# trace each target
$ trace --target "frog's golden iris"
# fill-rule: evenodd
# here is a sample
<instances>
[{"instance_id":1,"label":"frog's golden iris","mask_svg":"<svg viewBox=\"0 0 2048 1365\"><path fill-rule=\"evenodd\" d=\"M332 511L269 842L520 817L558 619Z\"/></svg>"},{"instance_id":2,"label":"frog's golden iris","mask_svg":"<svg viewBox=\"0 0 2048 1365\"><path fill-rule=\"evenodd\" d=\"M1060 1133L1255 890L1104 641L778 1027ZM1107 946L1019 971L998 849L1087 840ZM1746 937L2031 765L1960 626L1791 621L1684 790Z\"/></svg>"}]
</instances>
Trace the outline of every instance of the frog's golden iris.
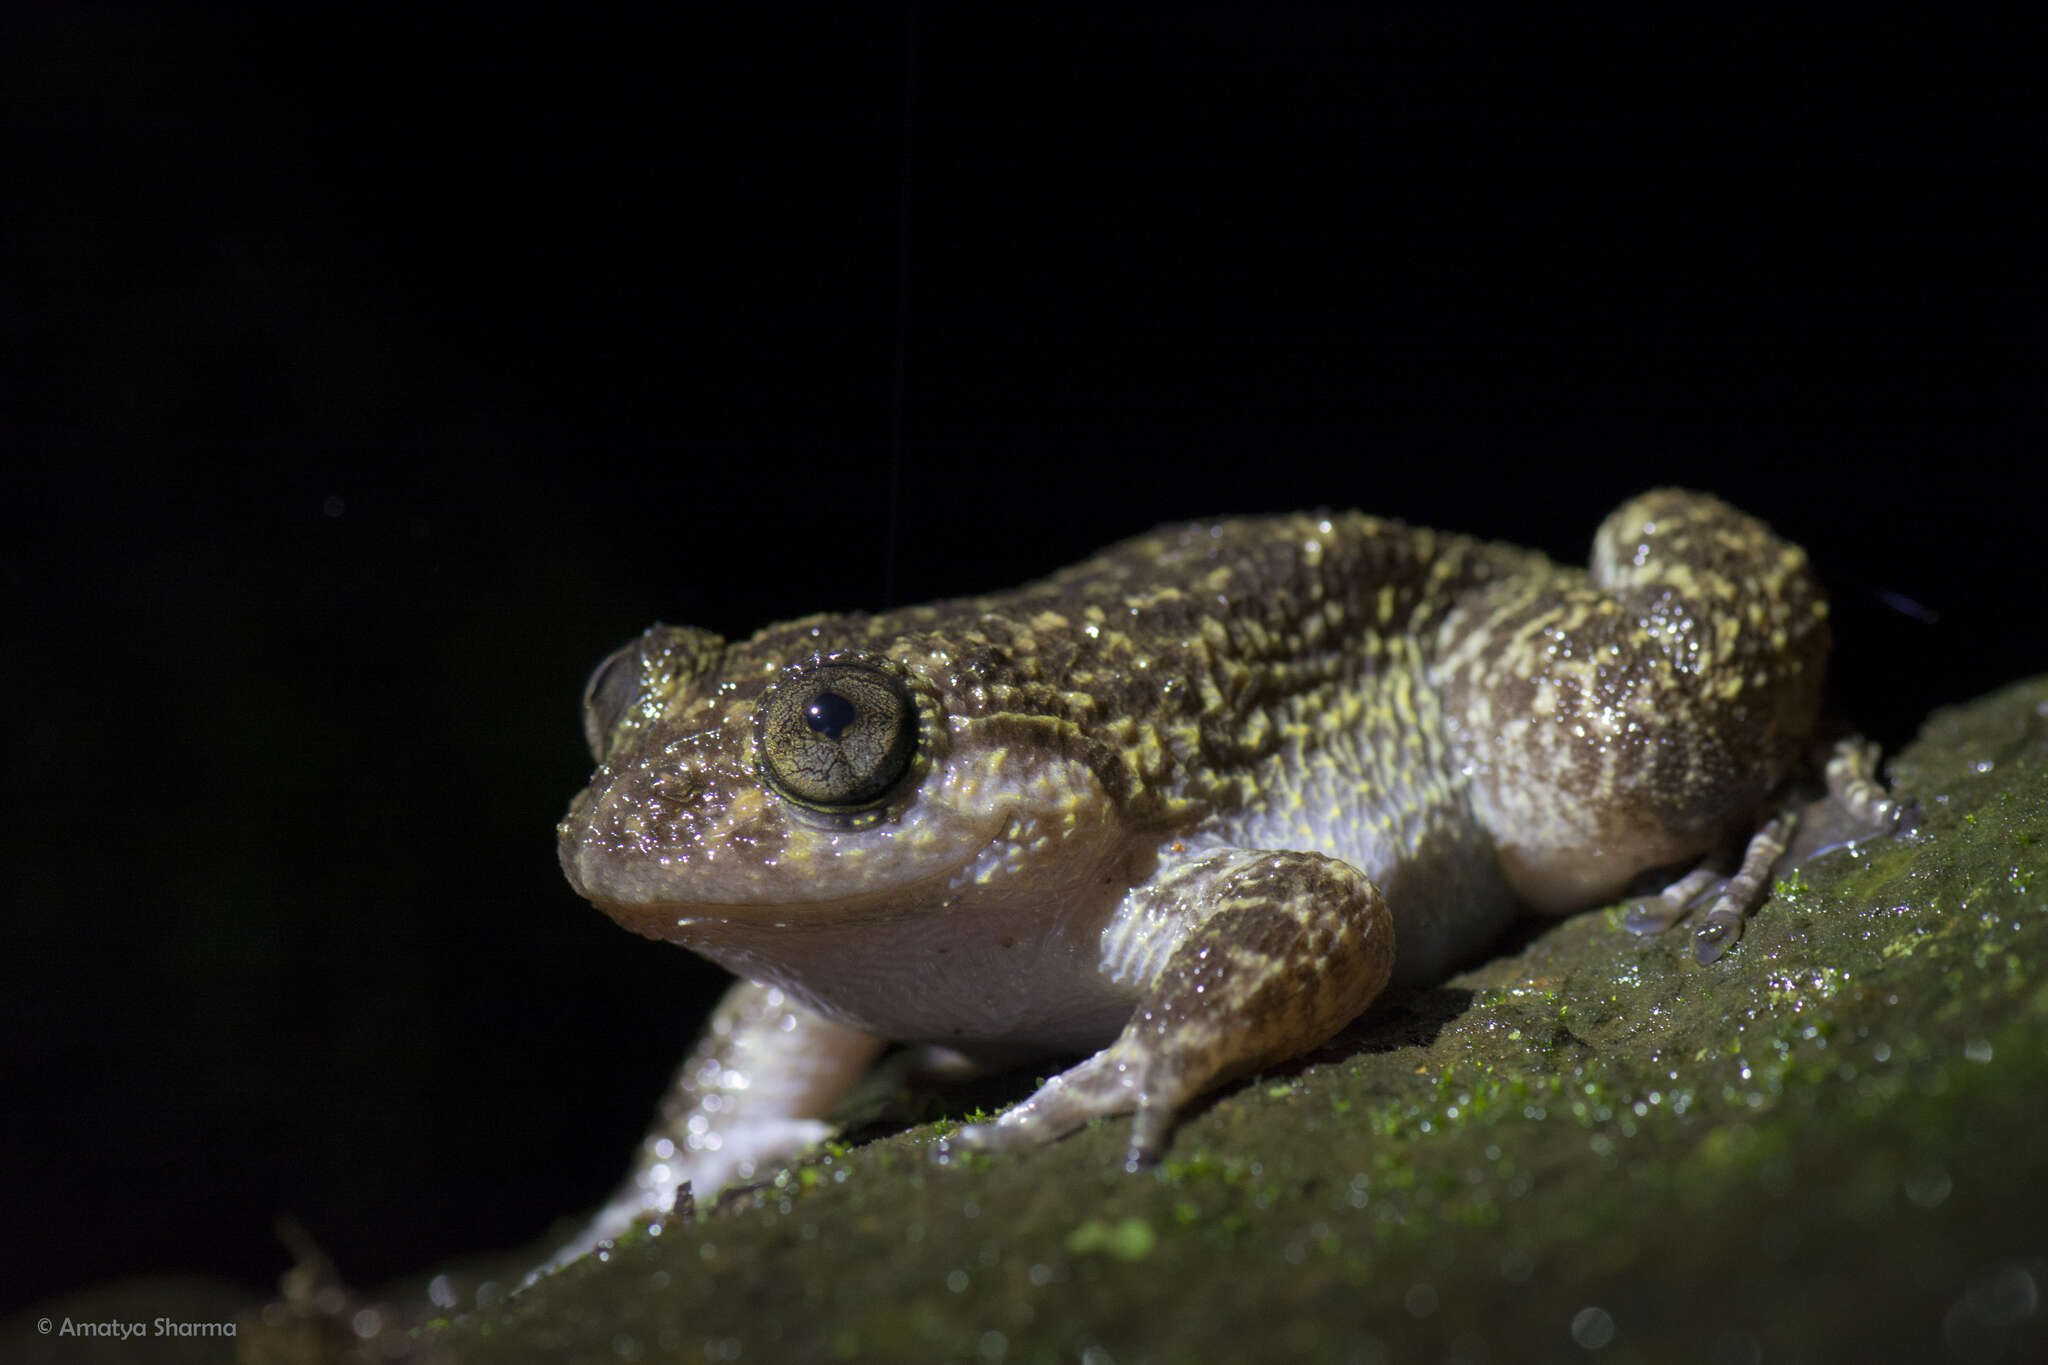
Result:
<instances>
[{"instance_id":1,"label":"frog's golden iris","mask_svg":"<svg viewBox=\"0 0 2048 1365\"><path fill-rule=\"evenodd\" d=\"M858 655L833 655L790 666L762 699L755 716L755 743L762 774L780 795L806 808L833 813L857 812L883 801L908 769L917 741L917 711L897 671L885 661Z\"/></svg>"}]
</instances>

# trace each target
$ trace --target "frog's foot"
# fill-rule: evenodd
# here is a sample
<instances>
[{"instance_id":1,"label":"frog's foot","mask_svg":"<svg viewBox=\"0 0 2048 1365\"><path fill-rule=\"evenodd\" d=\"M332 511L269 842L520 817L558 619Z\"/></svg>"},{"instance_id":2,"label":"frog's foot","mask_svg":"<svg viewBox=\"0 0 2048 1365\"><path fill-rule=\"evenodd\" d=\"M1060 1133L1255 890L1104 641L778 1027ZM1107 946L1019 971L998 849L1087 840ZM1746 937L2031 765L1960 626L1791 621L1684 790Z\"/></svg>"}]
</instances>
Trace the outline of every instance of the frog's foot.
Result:
<instances>
[{"instance_id":1,"label":"frog's foot","mask_svg":"<svg viewBox=\"0 0 2048 1365\"><path fill-rule=\"evenodd\" d=\"M1750 839L1737 874L1728 879L1694 931L1695 959L1701 966L1712 964L1739 940L1746 918L1760 905L1768 889L1771 869L1785 850L1799 819L1796 813L1787 811L1770 818Z\"/></svg>"},{"instance_id":2,"label":"frog's foot","mask_svg":"<svg viewBox=\"0 0 2048 1365\"><path fill-rule=\"evenodd\" d=\"M1393 921L1380 891L1355 867L1316 853L1228 849L1196 858L1128 902L1106 938L1114 961L1119 937L1150 942L1161 929L1180 938L1169 954L1137 953L1130 965L1146 986L1129 1023L1111 1046L1052 1080L993 1122L962 1129L950 1145L1008 1150L1047 1143L1100 1116L1134 1113L1125 1166L1135 1169L1163 1153L1177 1112L1189 1101L1225 1081L1298 1054L1326 1040L1370 1004L1391 975L1394 953Z\"/></svg>"},{"instance_id":3,"label":"frog's foot","mask_svg":"<svg viewBox=\"0 0 2048 1365\"><path fill-rule=\"evenodd\" d=\"M994 1151L1028 1148L1050 1142L1081 1127L1095 1117L1136 1112L1125 1163L1130 1170L1154 1159L1163 1148L1175 1109L1199 1092L1158 1062L1149 1067L1131 1044L1128 1031L1117 1043L1044 1083L1033 1095L1008 1109L993 1122L962 1127L944 1146Z\"/></svg>"},{"instance_id":4,"label":"frog's foot","mask_svg":"<svg viewBox=\"0 0 2048 1365\"><path fill-rule=\"evenodd\" d=\"M1709 896L1718 893L1726 883L1727 877L1708 860L1656 894L1630 899L1623 923L1624 928L1633 933L1646 935L1664 932L1672 927Z\"/></svg>"},{"instance_id":5,"label":"frog's foot","mask_svg":"<svg viewBox=\"0 0 2048 1365\"><path fill-rule=\"evenodd\" d=\"M1917 802L1892 794L1876 777L1877 745L1858 737L1837 742L1824 768L1828 796L1801 809L1784 808L1756 831L1747 844L1739 872L1725 879L1709 860L1655 896L1632 902L1623 923L1633 933L1653 933L1669 929L1701 905L1712 901L1695 930L1696 958L1703 966L1716 960L1741 937L1744 922L1762 900L1772 878L1830 850L1870 837L1909 837L1916 833L1922 815Z\"/></svg>"},{"instance_id":6,"label":"frog's foot","mask_svg":"<svg viewBox=\"0 0 2048 1365\"><path fill-rule=\"evenodd\" d=\"M1879 748L1875 743L1858 736L1838 741L1824 769L1829 798L1851 820L1864 826L1872 833L1908 838L1917 833L1924 813L1915 799L1898 797L1879 780L1876 770Z\"/></svg>"},{"instance_id":7,"label":"frog's foot","mask_svg":"<svg viewBox=\"0 0 2048 1365\"><path fill-rule=\"evenodd\" d=\"M1745 919L1763 900L1773 866L1784 853L1798 821L1797 813L1787 809L1768 819L1749 839L1738 872L1724 880L1711 865L1702 865L1664 889L1658 896L1633 902L1624 919L1624 927L1641 935L1668 930L1712 895L1712 904L1694 930L1696 960L1702 965L1712 964L1740 939Z\"/></svg>"}]
</instances>

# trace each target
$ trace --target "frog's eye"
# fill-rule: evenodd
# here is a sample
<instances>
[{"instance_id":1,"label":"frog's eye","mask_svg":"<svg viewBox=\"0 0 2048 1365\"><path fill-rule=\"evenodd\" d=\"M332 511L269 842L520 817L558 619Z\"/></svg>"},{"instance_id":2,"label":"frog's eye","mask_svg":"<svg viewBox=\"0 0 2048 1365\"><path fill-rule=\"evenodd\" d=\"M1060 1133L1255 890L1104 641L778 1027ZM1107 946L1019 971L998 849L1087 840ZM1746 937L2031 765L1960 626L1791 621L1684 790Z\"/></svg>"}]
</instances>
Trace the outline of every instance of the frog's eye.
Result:
<instances>
[{"instance_id":1,"label":"frog's eye","mask_svg":"<svg viewBox=\"0 0 2048 1365\"><path fill-rule=\"evenodd\" d=\"M594 760L600 762L604 760L619 719L627 707L637 700L641 686L640 642L636 640L615 650L593 669L586 682L583 695L584 734Z\"/></svg>"},{"instance_id":2,"label":"frog's eye","mask_svg":"<svg viewBox=\"0 0 2048 1365\"><path fill-rule=\"evenodd\" d=\"M767 692L756 714L757 747L763 774L780 793L803 806L841 812L870 805L886 794L908 768L917 743L918 719L915 706L901 678L881 664L827 658L792 667Z\"/></svg>"}]
</instances>

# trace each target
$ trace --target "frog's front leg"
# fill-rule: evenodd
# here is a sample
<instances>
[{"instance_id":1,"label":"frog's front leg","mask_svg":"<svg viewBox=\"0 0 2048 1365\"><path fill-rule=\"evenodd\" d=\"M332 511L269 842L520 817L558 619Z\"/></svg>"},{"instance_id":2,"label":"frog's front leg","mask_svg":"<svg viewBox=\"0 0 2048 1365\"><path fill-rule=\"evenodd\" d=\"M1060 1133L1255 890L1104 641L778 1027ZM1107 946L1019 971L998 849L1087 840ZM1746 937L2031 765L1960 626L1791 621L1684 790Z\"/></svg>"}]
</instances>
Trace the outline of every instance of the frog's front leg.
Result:
<instances>
[{"instance_id":1,"label":"frog's front leg","mask_svg":"<svg viewBox=\"0 0 2048 1365\"><path fill-rule=\"evenodd\" d=\"M824 1120L884 1046L882 1040L831 1021L795 1003L778 987L743 981L729 989L675 1077L621 1187L573 1241L558 1250L543 1269L558 1266L625 1232L639 1216L667 1213L685 1185L704 1195L821 1141L831 1130Z\"/></svg>"},{"instance_id":2,"label":"frog's front leg","mask_svg":"<svg viewBox=\"0 0 2048 1365\"><path fill-rule=\"evenodd\" d=\"M1392 918L1380 892L1356 867L1309 852L1228 849L1197 856L1132 894L1104 934L1104 966L1113 980L1138 986L1141 995L1129 1021L1112 1045L1053 1079L991 1123L962 1129L955 1141L975 1148L1014 1148L1046 1143L1102 1115L1135 1112L1126 1164L1135 1167L1162 1152L1176 1114L1186 1103L1222 1082L1289 1058L1330 1038L1380 994L1392 971L1395 944Z\"/></svg>"}]
</instances>

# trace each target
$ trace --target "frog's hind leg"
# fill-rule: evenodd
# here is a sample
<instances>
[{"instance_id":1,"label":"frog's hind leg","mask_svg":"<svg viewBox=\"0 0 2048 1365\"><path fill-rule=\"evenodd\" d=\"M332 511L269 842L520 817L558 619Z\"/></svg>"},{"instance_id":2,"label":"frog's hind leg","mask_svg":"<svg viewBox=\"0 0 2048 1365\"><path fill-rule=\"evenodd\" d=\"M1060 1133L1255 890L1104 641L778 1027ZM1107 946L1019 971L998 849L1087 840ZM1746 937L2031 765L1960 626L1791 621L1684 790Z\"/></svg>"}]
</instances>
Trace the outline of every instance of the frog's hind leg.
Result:
<instances>
[{"instance_id":1,"label":"frog's hind leg","mask_svg":"<svg viewBox=\"0 0 2048 1365\"><path fill-rule=\"evenodd\" d=\"M1710 496L1659 489L1627 502L1602 522L1588 572L1532 571L1506 575L1463 597L1438 628L1431 675L1443 698L1446 728L1471 779L1471 804L1519 898L1538 911L1564 913L1612 900L1646 869L1689 865L1775 813L1773 795L1806 750L1818 715L1828 638L1825 603L1803 553L1758 522ZM1703 880L1674 892L1677 909L1706 886Z\"/></svg>"}]
</instances>

